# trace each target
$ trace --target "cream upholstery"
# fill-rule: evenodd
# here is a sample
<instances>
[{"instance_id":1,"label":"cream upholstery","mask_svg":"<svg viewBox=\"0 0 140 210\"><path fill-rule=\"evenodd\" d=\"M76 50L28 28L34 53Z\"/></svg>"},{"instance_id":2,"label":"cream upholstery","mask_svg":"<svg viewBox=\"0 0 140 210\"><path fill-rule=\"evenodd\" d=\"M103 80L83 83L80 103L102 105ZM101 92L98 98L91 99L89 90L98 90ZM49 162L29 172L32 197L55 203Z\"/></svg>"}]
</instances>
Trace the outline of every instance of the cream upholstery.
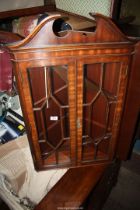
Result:
<instances>
[{"instance_id":1,"label":"cream upholstery","mask_svg":"<svg viewBox=\"0 0 140 210\"><path fill-rule=\"evenodd\" d=\"M25 136L18 138L15 140L0 146L0 196L8 205L12 210L23 210L32 209L56 183L65 173L68 169L62 169L52 170L40 172L36 172L34 168L28 142L26 134Z\"/></svg>"}]
</instances>

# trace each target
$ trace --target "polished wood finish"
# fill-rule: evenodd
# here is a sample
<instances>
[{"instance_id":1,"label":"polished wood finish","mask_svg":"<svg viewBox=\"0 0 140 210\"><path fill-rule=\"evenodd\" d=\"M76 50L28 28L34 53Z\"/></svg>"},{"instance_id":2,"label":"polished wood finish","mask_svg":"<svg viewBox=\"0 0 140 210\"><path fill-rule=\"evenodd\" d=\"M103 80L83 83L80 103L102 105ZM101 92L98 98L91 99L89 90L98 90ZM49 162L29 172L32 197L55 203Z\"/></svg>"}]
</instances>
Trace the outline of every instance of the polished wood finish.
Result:
<instances>
[{"instance_id":1,"label":"polished wood finish","mask_svg":"<svg viewBox=\"0 0 140 210\"><path fill-rule=\"evenodd\" d=\"M105 171L102 175L101 179L98 182L95 187L93 187L92 191L90 193L87 197L86 201L84 202L83 209L90 210L101 210L109 195L113 187L116 185L119 171L120 170L121 162L120 160L116 159L113 163L108 166Z\"/></svg>"},{"instance_id":2,"label":"polished wood finish","mask_svg":"<svg viewBox=\"0 0 140 210\"><path fill-rule=\"evenodd\" d=\"M37 170L48 169L56 167L73 167L89 165L97 163L105 163L113 160L115 156L119 130L123 109L131 59L134 53L135 47L135 42L126 37L121 32L110 19L98 14L95 15L91 14L96 20L97 24L95 32L71 31L63 32L55 31L55 25L60 15L49 16L38 25L30 35L20 42L8 46L11 51L18 86L21 103L25 120L28 136L32 151L35 166Z\"/></svg>"},{"instance_id":3,"label":"polished wood finish","mask_svg":"<svg viewBox=\"0 0 140 210\"><path fill-rule=\"evenodd\" d=\"M136 130L137 121L139 120L140 108L140 69L139 71L140 63L140 43L139 41L136 45L135 50L135 54L131 63L131 69L129 77L130 78L129 81L127 89L126 99L124 112L123 115L122 120L119 137L118 140L118 145L117 156L124 160L127 160L133 148L135 140L134 137Z\"/></svg>"},{"instance_id":4,"label":"polished wood finish","mask_svg":"<svg viewBox=\"0 0 140 210\"><path fill-rule=\"evenodd\" d=\"M56 210L60 208L69 208L67 209L73 208L78 209L84 202L91 191L96 185L100 180L108 166L108 164L106 165L101 165L103 166L96 165L73 169L69 169L68 171L62 178L53 188L43 199L35 208L34 210Z\"/></svg>"},{"instance_id":5,"label":"polished wood finish","mask_svg":"<svg viewBox=\"0 0 140 210\"><path fill-rule=\"evenodd\" d=\"M105 164L84 167L80 168L70 169L68 171L61 179L51 190L40 202L35 208L35 210L42 210L64 208L84 209L89 210L101 210L111 190L115 185L117 181L118 174L120 167L120 161L116 159L113 163L104 165Z\"/></svg>"},{"instance_id":6,"label":"polished wood finish","mask_svg":"<svg viewBox=\"0 0 140 210\"><path fill-rule=\"evenodd\" d=\"M43 5L45 6L32 7L30 8L20 9L8 11L0 12L0 20L8 18L14 19L12 18L26 16L31 15L43 13L49 11L54 11L55 9L55 5Z\"/></svg>"},{"instance_id":7,"label":"polished wood finish","mask_svg":"<svg viewBox=\"0 0 140 210\"><path fill-rule=\"evenodd\" d=\"M111 44L111 43L115 45L119 48L123 48L125 49L121 51L126 54L132 50L131 46L133 42L123 34L109 18L105 18L105 16L101 15L95 15L91 13L91 17L92 15L95 19L96 17L97 25L95 32L88 32L84 33L81 31L74 31L72 30L67 33L67 35L59 33L58 36L55 35L53 30L53 26L55 19L59 18L62 16L58 14L59 15L50 16L41 22L34 30L31 34L19 43L12 45L11 46L12 51L13 50L17 48L18 50L22 48L22 47L27 48L27 47L38 48L44 47L47 45L51 47L53 44L54 46L55 47L51 49L53 50L58 47L60 48L60 47L65 49L65 47L68 44L74 45L75 44L81 44L80 48L82 48L82 44L88 44L97 49L96 44L94 47L93 44L94 43L102 44L101 51L107 44ZM94 53L90 50L89 55L91 55ZM44 33L49 36L44 37ZM70 49L73 46L69 46ZM127 46L127 48L126 48L122 46ZM118 53L117 51L116 49L116 53ZM61 45L63 44L64 46Z\"/></svg>"}]
</instances>

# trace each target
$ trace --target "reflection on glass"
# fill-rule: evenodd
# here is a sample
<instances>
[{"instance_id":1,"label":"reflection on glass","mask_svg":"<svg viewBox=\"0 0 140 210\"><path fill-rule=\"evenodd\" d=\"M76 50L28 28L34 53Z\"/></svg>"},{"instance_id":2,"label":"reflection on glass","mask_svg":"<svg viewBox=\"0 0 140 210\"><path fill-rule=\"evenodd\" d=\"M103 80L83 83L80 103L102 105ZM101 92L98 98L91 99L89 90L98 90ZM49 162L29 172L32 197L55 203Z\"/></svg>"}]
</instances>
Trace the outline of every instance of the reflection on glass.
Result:
<instances>
[{"instance_id":1,"label":"reflection on glass","mask_svg":"<svg viewBox=\"0 0 140 210\"><path fill-rule=\"evenodd\" d=\"M117 91L119 80L119 73L118 69L120 69L120 63L97 63L93 64L85 64L83 70L84 77L83 98L83 128L82 151L82 161L92 161L100 159L104 159L107 158L109 145L111 139L112 133L112 127L115 108L117 100Z\"/></svg>"},{"instance_id":2,"label":"reflection on glass","mask_svg":"<svg viewBox=\"0 0 140 210\"><path fill-rule=\"evenodd\" d=\"M52 165L61 164L61 161L66 162L70 162L70 151L69 116L68 92L68 81L67 76L68 68L67 64L62 66L41 67L29 68L28 71L28 75L31 93L33 107L36 124L41 152L43 157L46 159L46 163Z\"/></svg>"}]
</instances>

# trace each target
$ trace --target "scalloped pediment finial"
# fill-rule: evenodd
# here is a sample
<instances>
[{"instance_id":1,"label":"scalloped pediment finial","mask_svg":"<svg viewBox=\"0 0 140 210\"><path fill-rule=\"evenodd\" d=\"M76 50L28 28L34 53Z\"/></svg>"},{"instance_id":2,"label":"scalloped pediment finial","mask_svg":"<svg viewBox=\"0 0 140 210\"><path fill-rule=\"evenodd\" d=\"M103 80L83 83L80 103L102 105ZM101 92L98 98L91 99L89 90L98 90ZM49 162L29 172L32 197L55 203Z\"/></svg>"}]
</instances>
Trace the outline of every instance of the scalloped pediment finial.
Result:
<instances>
[{"instance_id":1,"label":"scalloped pediment finial","mask_svg":"<svg viewBox=\"0 0 140 210\"><path fill-rule=\"evenodd\" d=\"M99 43L106 43L110 42L114 43L121 42L131 42L131 40L124 35L113 22L110 18L103 16L105 15L90 13L91 16L95 18L96 22L96 28L94 32L90 32L78 31L70 30L66 32L64 36L60 36L55 34L53 30L53 25L55 21L61 17L61 15L55 15L49 16L46 18L37 26L36 27L32 33L23 40L19 42L16 44L10 45L9 48L13 50L15 49L22 48L26 48L28 47L33 48L58 45L76 44Z\"/></svg>"}]
</instances>

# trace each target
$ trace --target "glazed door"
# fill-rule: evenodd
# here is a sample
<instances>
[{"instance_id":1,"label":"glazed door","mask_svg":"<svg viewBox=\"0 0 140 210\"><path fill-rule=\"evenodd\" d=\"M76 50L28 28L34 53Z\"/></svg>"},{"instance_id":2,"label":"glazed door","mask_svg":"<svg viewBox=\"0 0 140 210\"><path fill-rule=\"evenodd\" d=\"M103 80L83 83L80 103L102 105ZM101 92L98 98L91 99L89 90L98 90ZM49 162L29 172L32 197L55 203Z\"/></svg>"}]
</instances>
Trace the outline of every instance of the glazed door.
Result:
<instances>
[{"instance_id":1,"label":"glazed door","mask_svg":"<svg viewBox=\"0 0 140 210\"><path fill-rule=\"evenodd\" d=\"M114 156L116 147L118 133L123 105L127 81L128 57L103 56L101 58L94 56L96 57L77 60L77 67L74 61L65 60L66 62L59 61L51 62L51 66L49 62L48 62L40 67L39 62L35 61L32 68L30 64L21 72L26 82L23 83L24 101L26 109L26 119L28 119L27 126L30 125L29 138L33 152L36 168L42 169L46 168L67 167L76 167L77 165L92 164L95 162L112 160Z\"/></svg>"},{"instance_id":2,"label":"glazed door","mask_svg":"<svg viewBox=\"0 0 140 210\"><path fill-rule=\"evenodd\" d=\"M63 167L70 166L75 164L76 130L75 124L76 108L75 73L75 68L73 62L68 61L64 62L58 62L55 59L54 66L52 61L50 66L48 62L40 67L39 62L35 61L27 66L22 72L22 77L28 82L24 82L24 86L23 90L24 94L26 111L28 118L27 127L31 127L30 131L29 142L30 140L34 155L36 168L44 168Z\"/></svg>"},{"instance_id":3,"label":"glazed door","mask_svg":"<svg viewBox=\"0 0 140 210\"><path fill-rule=\"evenodd\" d=\"M77 118L79 123L78 130L78 145L82 145L78 149L78 162L82 164L93 163L99 161L103 161L107 160L112 159L115 153L116 146L120 120L123 107L123 103L127 81L128 57L118 57L116 58L112 56L108 57L103 56L101 59L96 57L92 58L86 58L84 62L79 60L77 65L79 70L78 73L77 84L81 83L82 94L78 91L78 106L77 110L79 110L82 105L82 111L77 111Z\"/></svg>"}]
</instances>

